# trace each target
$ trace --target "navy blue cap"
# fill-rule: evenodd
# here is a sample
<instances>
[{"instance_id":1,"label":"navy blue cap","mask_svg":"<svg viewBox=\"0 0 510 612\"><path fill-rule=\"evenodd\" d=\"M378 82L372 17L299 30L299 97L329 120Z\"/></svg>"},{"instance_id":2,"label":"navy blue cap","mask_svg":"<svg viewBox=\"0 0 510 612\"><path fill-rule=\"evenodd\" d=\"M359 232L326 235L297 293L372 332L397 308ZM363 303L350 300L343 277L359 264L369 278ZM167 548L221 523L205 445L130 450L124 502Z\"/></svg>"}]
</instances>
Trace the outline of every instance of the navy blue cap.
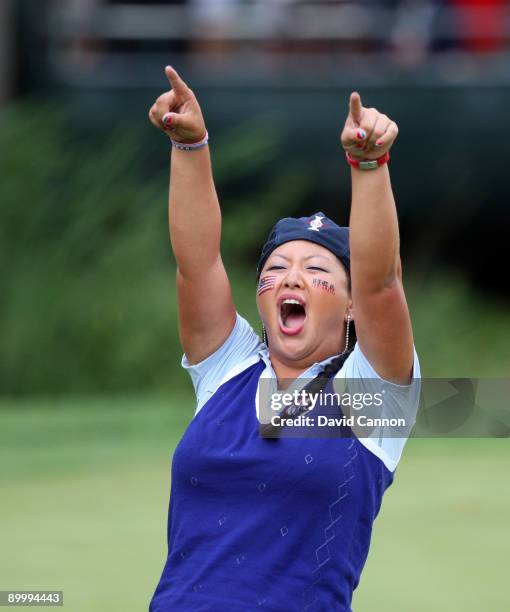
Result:
<instances>
[{"instance_id":1,"label":"navy blue cap","mask_svg":"<svg viewBox=\"0 0 510 612\"><path fill-rule=\"evenodd\" d=\"M326 248L338 257L349 274L350 270L349 228L340 226L325 216L321 211L308 217L294 218L290 217L279 220L273 228L262 250L257 266L257 276L259 276L264 265L271 253L278 247L287 242L295 240L306 240L320 245Z\"/></svg>"}]
</instances>

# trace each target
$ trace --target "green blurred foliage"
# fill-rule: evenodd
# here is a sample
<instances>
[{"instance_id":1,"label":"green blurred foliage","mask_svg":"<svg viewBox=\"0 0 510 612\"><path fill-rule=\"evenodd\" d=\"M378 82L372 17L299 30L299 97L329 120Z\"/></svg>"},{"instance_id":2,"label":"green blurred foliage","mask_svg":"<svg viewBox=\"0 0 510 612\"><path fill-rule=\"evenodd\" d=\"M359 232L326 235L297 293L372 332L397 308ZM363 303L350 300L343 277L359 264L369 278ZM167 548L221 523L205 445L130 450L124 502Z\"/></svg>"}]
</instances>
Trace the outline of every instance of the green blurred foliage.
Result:
<instances>
[{"instance_id":1,"label":"green blurred foliage","mask_svg":"<svg viewBox=\"0 0 510 612\"><path fill-rule=\"evenodd\" d=\"M4 392L47 392L101 388L116 388L130 378L140 381L158 375L151 371L151 350L168 353L168 334L163 333L162 316L171 317L169 254L160 247L166 243L164 208L156 205L161 191L158 179L143 180L137 174L136 133L113 130L99 150L85 141L79 144L72 130L66 130L66 119L56 111L44 107L37 114L21 107L4 117L2 135L1 191L2 207L2 280L1 320L2 352L1 387ZM147 358L140 361L139 354L145 354ZM153 293L155 300L146 299Z\"/></svg>"},{"instance_id":2,"label":"green blurred foliage","mask_svg":"<svg viewBox=\"0 0 510 612\"><path fill-rule=\"evenodd\" d=\"M177 363L181 354L176 331L175 267L169 246L167 223L167 167L151 163L165 137L152 130L153 148L148 147L144 127L113 125L105 135L88 135L67 109L28 104L10 109L2 118L0 136L0 269L2 284L0 303L0 390L3 394L86 392L155 388L188 383ZM258 128L251 121L225 132L216 144L215 172L225 210L223 245L225 259L237 266L252 257L276 217L292 209L306 191L306 176L291 165L279 169L278 176L266 170L278 153L278 133ZM263 186L255 193L240 194L232 187L258 172L265 177Z\"/></svg>"}]
</instances>

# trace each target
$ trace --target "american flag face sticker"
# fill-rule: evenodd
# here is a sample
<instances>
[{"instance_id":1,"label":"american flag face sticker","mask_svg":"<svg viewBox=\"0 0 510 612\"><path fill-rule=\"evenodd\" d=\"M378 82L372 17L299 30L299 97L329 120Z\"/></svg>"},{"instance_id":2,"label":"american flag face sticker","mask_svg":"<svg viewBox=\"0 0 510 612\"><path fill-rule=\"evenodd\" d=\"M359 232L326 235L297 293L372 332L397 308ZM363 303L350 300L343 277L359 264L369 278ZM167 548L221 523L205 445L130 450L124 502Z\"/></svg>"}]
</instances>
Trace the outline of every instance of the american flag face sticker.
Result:
<instances>
[{"instance_id":1,"label":"american flag face sticker","mask_svg":"<svg viewBox=\"0 0 510 612\"><path fill-rule=\"evenodd\" d=\"M272 275L264 276L264 277L260 278L258 285L257 291L257 295L260 295L266 291L275 288L276 276Z\"/></svg>"}]
</instances>

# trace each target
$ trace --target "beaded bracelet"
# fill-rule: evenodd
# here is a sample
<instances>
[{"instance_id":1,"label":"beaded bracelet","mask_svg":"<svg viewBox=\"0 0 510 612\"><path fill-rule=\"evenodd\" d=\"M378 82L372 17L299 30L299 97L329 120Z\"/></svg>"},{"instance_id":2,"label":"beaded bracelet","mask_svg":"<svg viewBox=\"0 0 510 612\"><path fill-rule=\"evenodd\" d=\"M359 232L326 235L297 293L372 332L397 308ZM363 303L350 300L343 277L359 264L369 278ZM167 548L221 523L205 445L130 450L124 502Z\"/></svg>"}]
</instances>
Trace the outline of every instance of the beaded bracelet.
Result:
<instances>
[{"instance_id":1,"label":"beaded bracelet","mask_svg":"<svg viewBox=\"0 0 510 612\"><path fill-rule=\"evenodd\" d=\"M204 137L201 140L194 143L184 143L180 142L170 139L173 146L177 149L185 151L191 151L196 150L202 148L208 144L209 137L207 130Z\"/></svg>"}]
</instances>

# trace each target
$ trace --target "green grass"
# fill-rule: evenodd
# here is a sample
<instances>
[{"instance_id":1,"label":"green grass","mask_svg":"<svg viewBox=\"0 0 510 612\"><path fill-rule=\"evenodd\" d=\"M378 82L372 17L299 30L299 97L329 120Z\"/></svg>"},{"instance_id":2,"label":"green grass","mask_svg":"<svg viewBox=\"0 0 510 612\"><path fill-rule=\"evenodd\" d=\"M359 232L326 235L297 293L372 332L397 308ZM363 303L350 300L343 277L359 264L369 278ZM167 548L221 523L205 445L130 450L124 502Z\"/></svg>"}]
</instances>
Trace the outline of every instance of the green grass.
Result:
<instances>
[{"instance_id":1,"label":"green grass","mask_svg":"<svg viewBox=\"0 0 510 612\"><path fill-rule=\"evenodd\" d=\"M117 398L0 401L0 518L1 530L0 589L64 589L66 609L76 612L133 612L145 609L159 577L166 553L166 521L171 453L192 414L192 400L187 394L180 397L132 396ZM354 601L354 612L417 612L434 610L449 612L503 612L508 610L507 584L508 520L510 514L509 445L506 440L414 440L409 441L393 487L388 491L375 526L371 552Z\"/></svg>"},{"instance_id":2,"label":"green grass","mask_svg":"<svg viewBox=\"0 0 510 612\"><path fill-rule=\"evenodd\" d=\"M494 439L412 439L408 444L393 485L386 493L380 514L375 523L371 550L354 604L355 612L370 612L377 607L377 611L448 612L503 612L509 609L507 588L508 572L508 518L510 514L510 489L508 475L510 464L510 449L508 440Z\"/></svg>"}]
</instances>

